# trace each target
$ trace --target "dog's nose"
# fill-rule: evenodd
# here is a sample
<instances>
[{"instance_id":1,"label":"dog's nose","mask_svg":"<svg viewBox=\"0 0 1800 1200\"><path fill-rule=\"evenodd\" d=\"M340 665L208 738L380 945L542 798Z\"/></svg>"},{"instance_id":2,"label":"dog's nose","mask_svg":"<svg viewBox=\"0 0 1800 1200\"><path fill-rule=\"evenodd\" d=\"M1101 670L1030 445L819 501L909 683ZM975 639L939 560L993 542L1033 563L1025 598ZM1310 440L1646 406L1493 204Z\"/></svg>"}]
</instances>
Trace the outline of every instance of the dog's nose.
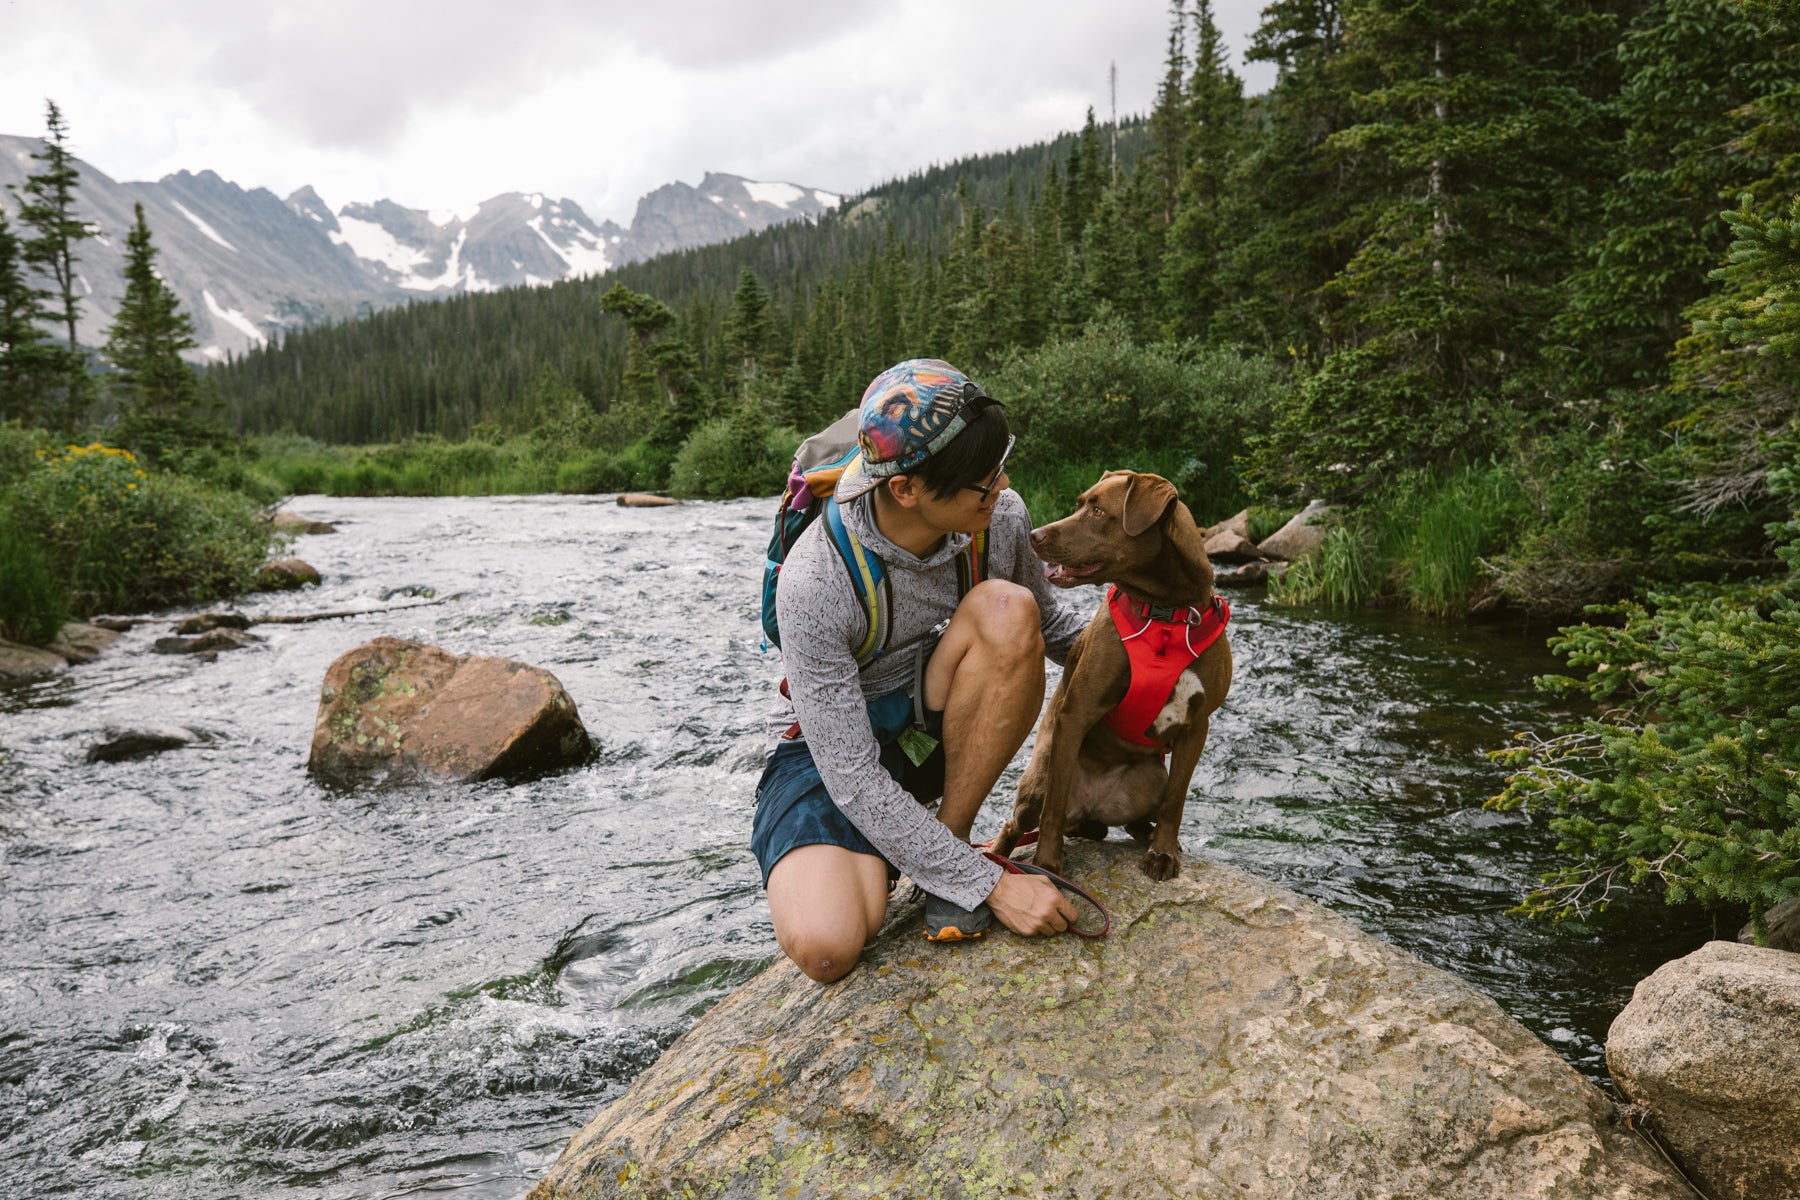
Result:
<instances>
[{"instance_id":1,"label":"dog's nose","mask_svg":"<svg viewBox=\"0 0 1800 1200\"><path fill-rule=\"evenodd\" d=\"M1039 527L1032 530L1029 534L1031 542L1034 547L1042 545L1047 535L1044 527Z\"/></svg>"}]
</instances>

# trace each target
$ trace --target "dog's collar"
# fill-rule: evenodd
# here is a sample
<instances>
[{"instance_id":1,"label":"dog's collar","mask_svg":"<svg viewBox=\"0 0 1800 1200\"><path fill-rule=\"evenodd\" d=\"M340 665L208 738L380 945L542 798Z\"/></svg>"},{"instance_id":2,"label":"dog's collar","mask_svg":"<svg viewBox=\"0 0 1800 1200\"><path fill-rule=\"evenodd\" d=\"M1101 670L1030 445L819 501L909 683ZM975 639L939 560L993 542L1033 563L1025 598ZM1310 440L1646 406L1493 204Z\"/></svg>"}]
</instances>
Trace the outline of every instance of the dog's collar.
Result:
<instances>
[{"instance_id":1,"label":"dog's collar","mask_svg":"<svg viewBox=\"0 0 1800 1200\"><path fill-rule=\"evenodd\" d=\"M1156 605L1143 601L1120 589L1119 594L1123 597L1133 616L1140 620L1156 622L1198 625L1205 620L1208 612L1219 612L1223 606L1223 598L1215 593L1209 605L1204 607L1161 605Z\"/></svg>"}]
</instances>

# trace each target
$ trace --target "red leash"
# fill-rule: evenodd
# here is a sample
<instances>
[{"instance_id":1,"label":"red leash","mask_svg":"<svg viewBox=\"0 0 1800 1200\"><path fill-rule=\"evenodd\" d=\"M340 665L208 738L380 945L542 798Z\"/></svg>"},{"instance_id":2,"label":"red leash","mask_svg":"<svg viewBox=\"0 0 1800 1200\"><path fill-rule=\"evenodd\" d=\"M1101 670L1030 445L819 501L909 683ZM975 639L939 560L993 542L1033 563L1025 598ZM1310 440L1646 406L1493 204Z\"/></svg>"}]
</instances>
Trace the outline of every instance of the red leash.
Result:
<instances>
[{"instance_id":1,"label":"red leash","mask_svg":"<svg viewBox=\"0 0 1800 1200\"><path fill-rule=\"evenodd\" d=\"M1103 918L1103 927L1097 931L1085 931L1074 925L1069 926L1068 931L1081 938L1096 939L1106 936L1110 929L1110 915L1105 908L1094 896L1078 885L1067 879L1032 863L1022 863L985 848L982 852L985 857L1001 866L1004 871L1013 874L1034 874L1048 878L1060 888L1082 898L1094 907ZM1037 835L1034 831L1022 837L1020 845L1029 844L1036 840Z\"/></svg>"}]
</instances>

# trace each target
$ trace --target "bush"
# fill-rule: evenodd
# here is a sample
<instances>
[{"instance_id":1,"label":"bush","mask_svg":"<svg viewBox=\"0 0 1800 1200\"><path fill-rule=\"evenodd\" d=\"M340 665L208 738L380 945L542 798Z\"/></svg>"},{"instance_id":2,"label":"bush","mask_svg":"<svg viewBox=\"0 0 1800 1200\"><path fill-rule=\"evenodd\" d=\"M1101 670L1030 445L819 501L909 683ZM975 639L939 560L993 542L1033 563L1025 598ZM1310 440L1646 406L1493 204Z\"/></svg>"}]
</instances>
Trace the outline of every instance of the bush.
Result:
<instances>
[{"instance_id":1,"label":"bush","mask_svg":"<svg viewBox=\"0 0 1800 1200\"><path fill-rule=\"evenodd\" d=\"M783 490L800 436L790 429L769 430L755 421L738 416L701 425L683 444L668 471L669 488L676 496L697 497L775 496Z\"/></svg>"},{"instance_id":2,"label":"bush","mask_svg":"<svg viewBox=\"0 0 1800 1200\"><path fill-rule=\"evenodd\" d=\"M1136 344L1117 321L1092 324L1081 337L1057 341L1009 359L981 381L1004 405L1019 442L1010 473L1034 512L1064 513L1104 469L1145 469L1171 479L1200 524L1212 524L1247 506L1237 464L1251 437L1269 426L1283 385L1276 365L1267 359L1189 343Z\"/></svg>"},{"instance_id":3,"label":"bush","mask_svg":"<svg viewBox=\"0 0 1800 1200\"><path fill-rule=\"evenodd\" d=\"M107 610L132 611L227 596L246 590L277 537L259 518L257 505L247 497L162 472L146 471L129 452L96 444L43 455L37 468L12 491L7 505L12 526L30 535L45 552L51 571L78 614Z\"/></svg>"},{"instance_id":4,"label":"bush","mask_svg":"<svg viewBox=\"0 0 1800 1200\"><path fill-rule=\"evenodd\" d=\"M1368 530L1359 521L1336 526L1326 534L1317 553L1295 563L1283 574L1270 578L1270 598L1284 604L1322 604L1345 607L1361 604L1376 594L1380 583L1380 575L1376 567L1373 540Z\"/></svg>"},{"instance_id":5,"label":"bush","mask_svg":"<svg viewBox=\"0 0 1800 1200\"><path fill-rule=\"evenodd\" d=\"M14 525L6 513L0 513L0 638L39 646L52 640L69 616L67 596L53 576L45 554L35 541Z\"/></svg>"},{"instance_id":6,"label":"bush","mask_svg":"<svg viewBox=\"0 0 1800 1200\"><path fill-rule=\"evenodd\" d=\"M619 451L599 450L560 465L555 474L556 490L570 494L593 494L639 490L659 490L665 485L673 456L647 439L629 445Z\"/></svg>"}]
</instances>

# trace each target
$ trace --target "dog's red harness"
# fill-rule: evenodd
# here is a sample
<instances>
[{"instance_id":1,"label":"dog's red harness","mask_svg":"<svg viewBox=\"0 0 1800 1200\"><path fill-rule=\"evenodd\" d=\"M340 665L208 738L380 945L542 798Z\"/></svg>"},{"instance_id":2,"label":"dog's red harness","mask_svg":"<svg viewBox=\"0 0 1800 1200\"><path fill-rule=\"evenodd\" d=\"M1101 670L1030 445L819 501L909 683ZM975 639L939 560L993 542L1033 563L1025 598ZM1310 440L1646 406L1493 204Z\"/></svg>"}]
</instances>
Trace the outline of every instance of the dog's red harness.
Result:
<instances>
[{"instance_id":1,"label":"dog's red harness","mask_svg":"<svg viewBox=\"0 0 1800 1200\"><path fill-rule=\"evenodd\" d=\"M1161 607L1138 603L1115 586L1109 589L1107 604L1128 656L1130 679L1126 697L1104 717L1107 724L1120 737L1133 744L1168 751L1171 743L1147 732L1172 695L1180 674L1222 635L1230 618L1230 606L1217 594L1205 609Z\"/></svg>"}]
</instances>

